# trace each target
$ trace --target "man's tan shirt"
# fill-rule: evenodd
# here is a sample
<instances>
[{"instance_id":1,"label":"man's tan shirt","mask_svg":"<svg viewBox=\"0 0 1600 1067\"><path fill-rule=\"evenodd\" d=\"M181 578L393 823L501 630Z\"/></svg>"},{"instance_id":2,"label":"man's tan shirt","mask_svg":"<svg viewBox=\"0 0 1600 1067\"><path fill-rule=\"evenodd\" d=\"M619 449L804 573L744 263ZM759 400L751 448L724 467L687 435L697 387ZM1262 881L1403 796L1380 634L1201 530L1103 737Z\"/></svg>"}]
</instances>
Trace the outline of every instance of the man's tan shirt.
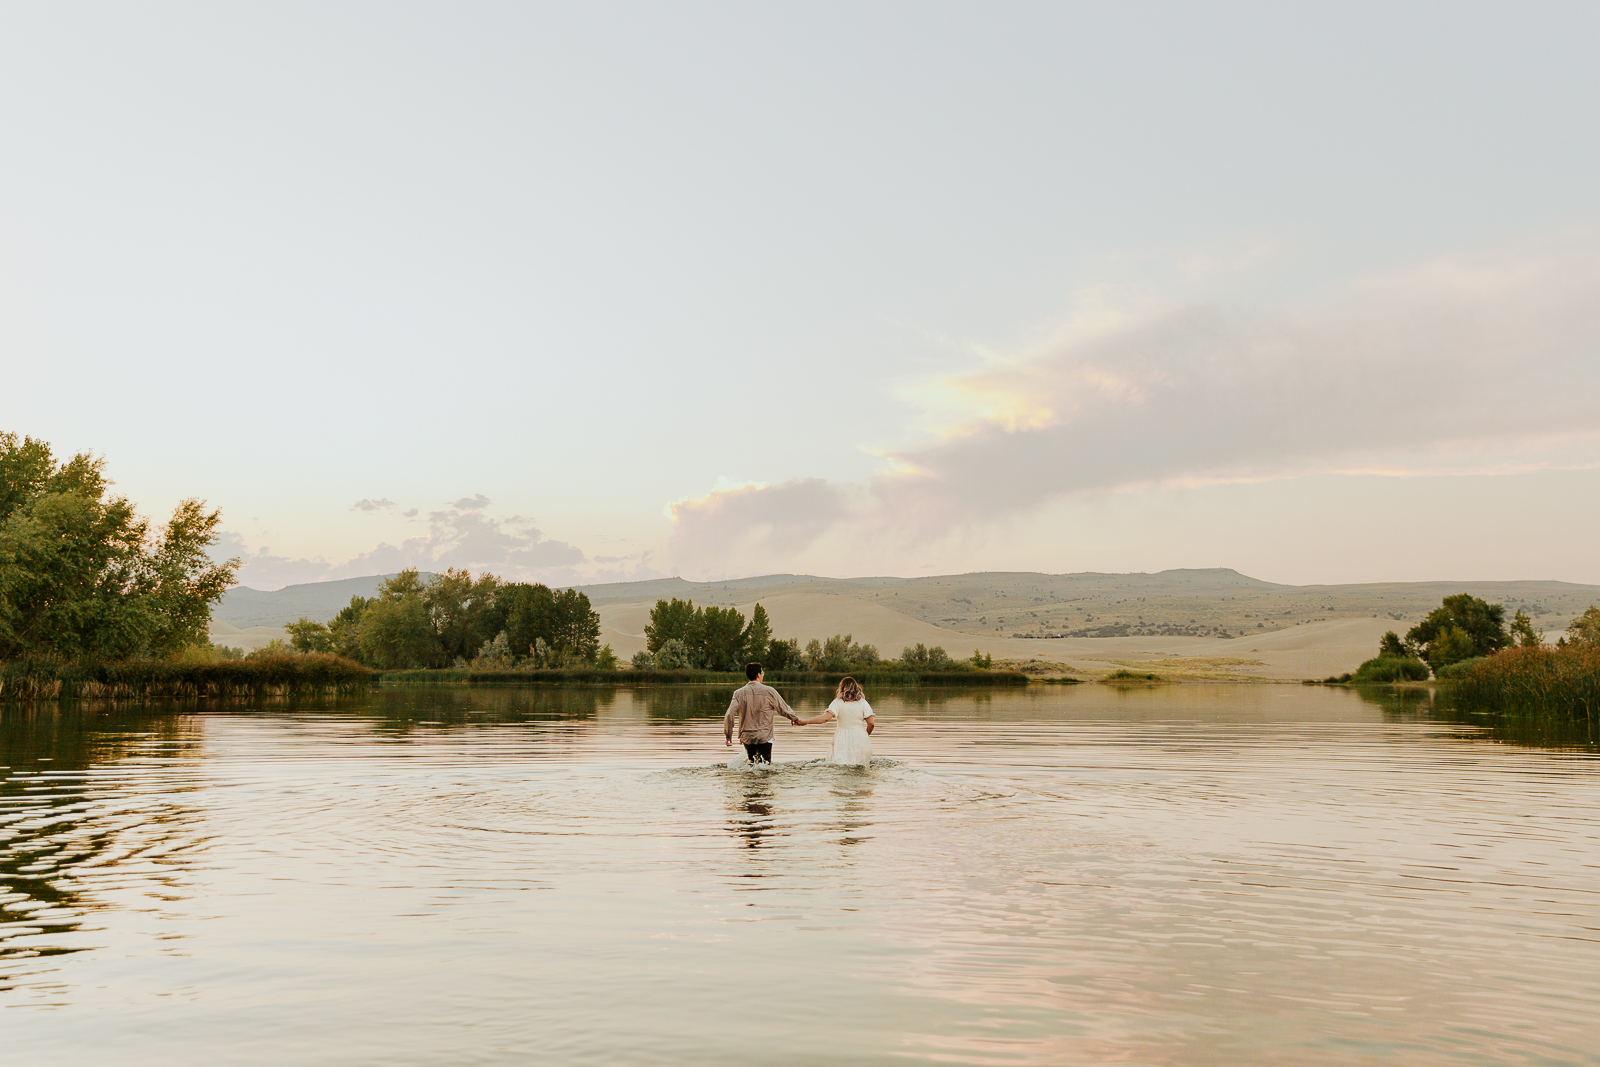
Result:
<instances>
[{"instance_id":1,"label":"man's tan shirt","mask_svg":"<svg viewBox=\"0 0 1600 1067\"><path fill-rule=\"evenodd\" d=\"M725 738L730 738L737 727L740 743L755 744L770 742L773 738L775 716L781 714L793 721L795 714L775 689L760 682L752 681L736 691L725 716Z\"/></svg>"}]
</instances>

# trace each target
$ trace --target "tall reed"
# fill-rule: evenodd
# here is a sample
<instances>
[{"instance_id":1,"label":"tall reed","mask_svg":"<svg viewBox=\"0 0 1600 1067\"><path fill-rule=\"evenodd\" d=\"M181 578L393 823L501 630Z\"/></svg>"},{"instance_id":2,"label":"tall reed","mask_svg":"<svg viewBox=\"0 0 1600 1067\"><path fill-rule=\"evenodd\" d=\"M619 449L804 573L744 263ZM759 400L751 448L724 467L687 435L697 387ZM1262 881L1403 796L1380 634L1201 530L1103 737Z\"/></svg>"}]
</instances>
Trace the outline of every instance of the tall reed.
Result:
<instances>
[{"instance_id":1,"label":"tall reed","mask_svg":"<svg viewBox=\"0 0 1600 1067\"><path fill-rule=\"evenodd\" d=\"M206 663L189 663L165 660L136 660L90 663L78 663L33 659L0 662L0 700L134 699L284 695L345 694L364 692L371 683L371 669L332 654L303 654L290 654Z\"/></svg>"},{"instance_id":2,"label":"tall reed","mask_svg":"<svg viewBox=\"0 0 1600 1067\"><path fill-rule=\"evenodd\" d=\"M1468 709L1575 718L1600 719L1600 646L1571 646L1563 648L1536 647L1507 649L1469 664L1453 682L1457 704Z\"/></svg>"}]
</instances>

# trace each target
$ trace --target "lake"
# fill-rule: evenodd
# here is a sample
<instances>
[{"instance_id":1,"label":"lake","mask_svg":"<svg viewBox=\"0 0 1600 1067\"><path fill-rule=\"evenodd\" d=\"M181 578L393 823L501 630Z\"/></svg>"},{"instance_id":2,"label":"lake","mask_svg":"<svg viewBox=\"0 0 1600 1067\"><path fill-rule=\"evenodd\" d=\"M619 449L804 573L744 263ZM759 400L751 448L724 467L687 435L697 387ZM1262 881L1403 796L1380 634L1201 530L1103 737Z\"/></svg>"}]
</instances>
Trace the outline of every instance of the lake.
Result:
<instances>
[{"instance_id":1,"label":"lake","mask_svg":"<svg viewBox=\"0 0 1600 1067\"><path fill-rule=\"evenodd\" d=\"M1179 686L1122 690L1091 686L879 694L872 769L822 766L831 727L779 728L773 769L730 768L720 731L729 688L628 690L382 689L355 701L215 710L0 709L0 1046L15 1064L885 1064L1600 1064L1600 769L1593 749L1518 745L1405 700L1301 686ZM823 707L829 693L793 691L801 712Z\"/></svg>"}]
</instances>

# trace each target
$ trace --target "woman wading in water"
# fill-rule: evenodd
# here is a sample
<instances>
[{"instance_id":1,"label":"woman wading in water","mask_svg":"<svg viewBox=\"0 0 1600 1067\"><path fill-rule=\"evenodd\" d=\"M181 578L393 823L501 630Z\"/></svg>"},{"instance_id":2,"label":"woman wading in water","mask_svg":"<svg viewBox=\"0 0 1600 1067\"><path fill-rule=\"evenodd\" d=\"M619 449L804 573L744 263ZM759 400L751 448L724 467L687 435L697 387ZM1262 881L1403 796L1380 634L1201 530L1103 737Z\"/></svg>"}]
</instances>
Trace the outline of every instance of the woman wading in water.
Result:
<instances>
[{"instance_id":1,"label":"woman wading in water","mask_svg":"<svg viewBox=\"0 0 1600 1067\"><path fill-rule=\"evenodd\" d=\"M828 761L834 764L869 766L873 755L870 735L874 729L873 709L866 700L861 687L855 678L846 676L839 684L835 698L822 715L811 719L798 720L797 725L821 724L834 720L837 724Z\"/></svg>"}]
</instances>

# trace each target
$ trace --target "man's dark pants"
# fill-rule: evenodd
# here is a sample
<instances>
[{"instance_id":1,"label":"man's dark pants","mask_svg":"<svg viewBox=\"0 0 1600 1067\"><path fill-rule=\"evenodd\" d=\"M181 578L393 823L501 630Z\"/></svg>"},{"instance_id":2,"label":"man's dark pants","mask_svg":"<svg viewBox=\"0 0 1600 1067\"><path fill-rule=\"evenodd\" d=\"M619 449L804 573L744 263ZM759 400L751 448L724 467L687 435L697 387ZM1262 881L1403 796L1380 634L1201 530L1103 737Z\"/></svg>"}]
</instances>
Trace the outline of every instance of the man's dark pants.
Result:
<instances>
[{"instance_id":1,"label":"man's dark pants","mask_svg":"<svg viewBox=\"0 0 1600 1067\"><path fill-rule=\"evenodd\" d=\"M749 761L771 763L772 747L772 741L762 743L743 743Z\"/></svg>"}]
</instances>

